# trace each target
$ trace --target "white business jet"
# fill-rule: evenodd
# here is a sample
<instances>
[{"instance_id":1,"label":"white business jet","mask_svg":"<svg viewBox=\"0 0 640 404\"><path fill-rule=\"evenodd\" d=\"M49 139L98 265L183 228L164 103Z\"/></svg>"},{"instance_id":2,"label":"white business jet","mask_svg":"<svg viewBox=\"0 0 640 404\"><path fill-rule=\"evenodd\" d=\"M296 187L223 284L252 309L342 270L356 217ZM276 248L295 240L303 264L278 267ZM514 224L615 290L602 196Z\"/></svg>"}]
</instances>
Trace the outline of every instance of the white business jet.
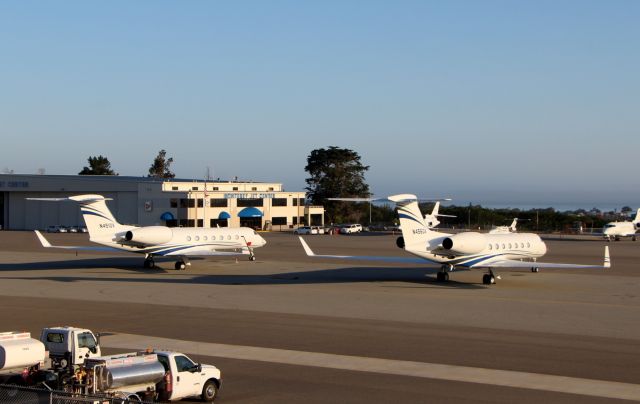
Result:
<instances>
[{"instance_id":1,"label":"white business jet","mask_svg":"<svg viewBox=\"0 0 640 404\"><path fill-rule=\"evenodd\" d=\"M518 218L514 218L510 226L498 226L492 229L487 233L492 234L505 234L514 233L518 230L516 230L517 223L519 219Z\"/></svg>"},{"instance_id":2,"label":"white business jet","mask_svg":"<svg viewBox=\"0 0 640 404\"><path fill-rule=\"evenodd\" d=\"M448 217L453 218L457 216L451 215L439 214L440 201L448 201L451 199L442 199L440 200L436 200L431 214L427 214L424 216L426 225L431 229L436 227L441 223L438 219L438 217Z\"/></svg>"},{"instance_id":3,"label":"white business jet","mask_svg":"<svg viewBox=\"0 0 640 404\"><path fill-rule=\"evenodd\" d=\"M631 237L633 241L636 241L636 231L640 229L640 207L636 213L635 217L632 221L628 222L611 222L604 225L603 229L603 233L604 237L607 241L611 241L612 237L615 241L619 241L621 237Z\"/></svg>"},{"instance_id":4,"label":"white business jet","mask_svg":"<svg viewBox=\"0 0 640 404\"><path fill-rule=\"evenodd\" d=\"M489 272L483 276L483 284L495 284L497 276L493 273L493 268L503 267L512 268L530 268L532 272L538 272L539 268L610 268L609 249L605 247L603 265L585 265L538 262L534 261L546 253L546 245L538 235L529 233L513 233L485 234L474 232L466 232L454 234L443 233L429 229L419 209L417 196L409 194L393 195L386 199L396 204L402 232L402 236L397 239L396 244L402 249L419 258L382 256L362 256L316 255L300 236L300 240L308 256L326 258L366 260L409 263L428 263L441 264L437 276L438 281L448 281L450 272L457 269L485 268Z\"/></svg>"},{"instance_id":5,"label":"white business jet","mask_svg":"<svg viewBox=\"0 0 640 404\"><path fill-rule=\"evenodd\" d=\"M50 244L39 231L35 232L43 247L73 250L96 250L100 251L121 250L145 255L144 268L154 268L154 256L176 256L180 259L175 264L175 269L183 271L190 263L187 257L238 255L249 255L250 260L255 260L253 249L264 246L267 242L252 229L243 227L237 228L171 228L164 226L149 226L139 227L119 224L105 203L109 199L99 195L80 195L67 198L27 198L28 200L47 201L73 201L79 204L92 242L102 245L104 247L84 246L55 246Z\"/></svg>"}]
</instances>

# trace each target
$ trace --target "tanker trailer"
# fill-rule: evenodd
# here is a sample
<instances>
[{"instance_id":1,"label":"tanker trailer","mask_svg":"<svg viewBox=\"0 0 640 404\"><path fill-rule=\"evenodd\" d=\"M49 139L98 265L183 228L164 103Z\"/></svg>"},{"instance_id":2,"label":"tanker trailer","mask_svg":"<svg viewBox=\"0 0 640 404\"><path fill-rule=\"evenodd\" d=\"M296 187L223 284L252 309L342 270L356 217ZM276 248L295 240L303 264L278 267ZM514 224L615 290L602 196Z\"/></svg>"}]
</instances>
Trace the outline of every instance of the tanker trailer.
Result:
<instances>
[{"instance_id":1,"label":"tanker trailer","mask_svg":"<svg viewBox=\"0 0 640 404\"><path fill-rule=\"evenodd\" d=\"M117 355L89 358L85 359L83 366L76 372L76 379L87 388L82 393L89 394L98 394L102 393L121 398L132 399L153 399L156 394L156 384L164 379L165 369L159 360L157 354L139 353L126 353Z\"/></svg>"}]
</instances>

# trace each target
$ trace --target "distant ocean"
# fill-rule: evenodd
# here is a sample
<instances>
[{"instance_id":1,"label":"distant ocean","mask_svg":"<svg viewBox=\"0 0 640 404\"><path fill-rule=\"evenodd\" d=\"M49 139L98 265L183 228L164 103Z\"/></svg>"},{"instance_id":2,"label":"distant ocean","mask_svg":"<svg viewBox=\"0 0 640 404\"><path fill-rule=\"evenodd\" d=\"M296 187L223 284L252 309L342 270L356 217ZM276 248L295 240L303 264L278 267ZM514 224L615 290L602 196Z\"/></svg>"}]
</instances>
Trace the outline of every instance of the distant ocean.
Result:
<instances>
[{"instance_id":1,"label":"distant ocean","mask_svg":"<svg viewBox=\"0 0 640 404\"><path fill-rule=\"evenodd\" d=\"M541 203L537 204L533 203L511 202L493 202L471 201L453 201L450 203L443 203L444 206L448 205L465 206L470 204L475 205L480 205L483 207L497 209L502 209L507 208L524 210L553 208L557 211L573 211L581 209L588 211L594 208L596 208L603 212L616 211L620 211L623 206L628 206L634 211L640 207L640 204L624 203L614 204L616 203L591 203L585 202Z\"/></svg>"}]
</instances>

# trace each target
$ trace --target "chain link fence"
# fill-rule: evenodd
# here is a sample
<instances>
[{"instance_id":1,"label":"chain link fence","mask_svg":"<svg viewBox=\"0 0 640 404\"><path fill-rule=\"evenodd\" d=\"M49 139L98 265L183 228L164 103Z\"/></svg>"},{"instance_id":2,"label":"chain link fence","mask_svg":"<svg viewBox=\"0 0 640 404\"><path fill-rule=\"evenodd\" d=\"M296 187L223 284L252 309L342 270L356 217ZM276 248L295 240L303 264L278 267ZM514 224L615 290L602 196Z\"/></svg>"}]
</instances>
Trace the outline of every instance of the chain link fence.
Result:
<instances>
[{"instance_id":1,"label":"chain link fence","mask_svg":"<svg viewBox=\"0 0 640 404\"><path fill-rule=\"evenodd\" d=\"M15 404L83 404L87 403L96 404L127 404L131 403L140 404L152 404L157 402L133 400L123 398L85 395L58 391L54 391L43 388L38 388L0 384L0 403Z\"/></svg>"}]
</instances>

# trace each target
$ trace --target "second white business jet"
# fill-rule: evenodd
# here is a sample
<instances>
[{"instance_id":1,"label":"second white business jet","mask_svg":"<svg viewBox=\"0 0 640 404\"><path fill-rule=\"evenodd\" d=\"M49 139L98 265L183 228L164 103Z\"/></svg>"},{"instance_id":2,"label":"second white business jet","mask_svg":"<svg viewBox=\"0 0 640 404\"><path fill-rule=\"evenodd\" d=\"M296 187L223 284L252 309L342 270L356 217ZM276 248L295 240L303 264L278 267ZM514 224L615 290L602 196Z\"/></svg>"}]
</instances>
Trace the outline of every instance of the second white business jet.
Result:
<instances>
[{"instance_id":1,"label":"second white business jet","mask_svg":"<svg viewBox=\"0 0 640 404\"><path fill-rule=\"evenodd\" d=\"M108 199L100 195L80 195L67 198L27 198L28 200L47 201L71 201L79 203L89 234L90 240L104 247L82 246L55 246L50 244L39 231L35 231L43 247L73 250L121 250L145 255L144 268L154 268L154 257L163 256L176 256L180 259L175 264L175 269L182 270L190 264L188 257L236 255L249 255L250 260L255 260L253 249L264 246L267 242L255 230L246 227L234 228L171 228L163 226L151 226L139 227L119 224L105 203Z\"/></svg>"},{"instance_id":2,"label":"second white business jet","mask_svg":"<svg viewBox=\"0 0 640 404\"><path fill-rule=\"evenodd\" d=\"M501 267L512 268L530 268L532 272L538 272L539 268L607 268L611 267L608 247L605 248L603 265L585 265L558 263L535 262L537 258L542 257L547 251L545 244L538 235L530 233L501 233L487 234L472 232L449 234L431 230L427 225L419 209L417 196L409 194L393 195L386 199L396 204L402 232L402 236L397 239L396 246L419 258L382 256L316 255L300 236L300 240L308 256L326 258L366 260L409 263L431 263L441 265L437 274L437 281L449 281L449 272L459 269L484 268L488 271L483 277L483 284L495 284L497 278L492 269Z\"/></svg>"}]
</instances>

